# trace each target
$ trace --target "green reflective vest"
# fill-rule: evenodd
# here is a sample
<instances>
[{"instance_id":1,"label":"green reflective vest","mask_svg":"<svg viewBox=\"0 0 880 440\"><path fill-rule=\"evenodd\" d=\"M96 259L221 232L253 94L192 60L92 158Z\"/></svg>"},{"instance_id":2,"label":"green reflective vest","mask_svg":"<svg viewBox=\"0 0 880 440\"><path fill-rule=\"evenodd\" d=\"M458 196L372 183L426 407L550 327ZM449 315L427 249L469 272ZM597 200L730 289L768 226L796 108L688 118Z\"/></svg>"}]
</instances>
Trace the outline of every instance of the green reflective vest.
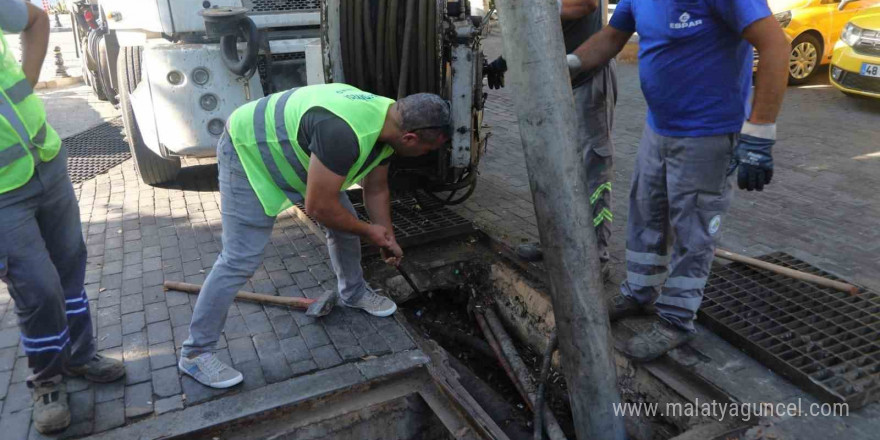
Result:
<instances>
[{"instance_id":1,"label":"green reflective vest","mask_svg":"<svg viewBox=\"0 0 880 440\"><path fill-rule=\"evenodd\" d=\"M46 162L56 158L61 146L61 141L55 130L46 122L46 114L40 98L36 96L1 32L0 33L0 194L19 188L28 182L34 173L35 165L41 161Z\"/></svg>"},{"instance_id":2,"label":"green reflective vest","mask_svg":"<svg viewBox=\"0 0 880 440\"><path fill-rule=\"evenodd\" d=\"M228 120L228 131L249 181L268 216L275 216L293 205L284 192L294 191L305 197L310 155L297 142L298 127L302 116L313 107L324 108L344 120L352 129L358 140L360 150L357 160L350 170L340 191L347 189L362 179L385 159L394 153L389 145L376 146L376 142L383 127L387 112L394 100L364 92L346 84L327 84L310 86L273 94L246 104L235 110ZM371 164L365 163L374 147L383 149Z\"/></svg>"}]
</instances>

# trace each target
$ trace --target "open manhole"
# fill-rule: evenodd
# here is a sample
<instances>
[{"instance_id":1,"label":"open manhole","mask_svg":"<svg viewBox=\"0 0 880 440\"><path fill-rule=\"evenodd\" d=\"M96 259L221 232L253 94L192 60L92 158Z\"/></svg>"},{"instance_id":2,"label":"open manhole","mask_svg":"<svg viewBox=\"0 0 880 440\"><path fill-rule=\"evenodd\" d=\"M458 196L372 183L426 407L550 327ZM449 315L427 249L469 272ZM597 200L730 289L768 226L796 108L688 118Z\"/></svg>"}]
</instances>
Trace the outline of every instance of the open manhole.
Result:
<instances>
[{"instance_id":1,"label":"open manhole","mask_svg":"<svg viewBox=\"0 0 880 440\"><path fill-rule=\"evenodd\" d=\"M880 296L870 291L854 296L738 263L724 266L716 265L706 287L701 319L712 330L777 372L787 377L805 390L827 401L845 403L853 410L880 399ZM774 253L758 259L782 266L834 279L832 275L784 253Z\"/></svg>"},{"instance_id":2,"label":"open manhole","mask_svg":"<svg viewBox=\"0 0 880 440\"><path fill-rule=\"evenodd\" d=\"M62 144L68 153L68 171L72 183L77 184L93 178L130 158L130 152L129 147L122 134L123 126L121 118L117 118L78 134L63 139Z\"/></svg>"},{"instance_id":3,"label":"open manhole","mask_svg":"<svg viewBox=\"0 0 880 440\"><path fill-rule=\"evenodd\" d=\"M397 242L405 248L448 239L473 232L475 228L471 222L443 206L440 202L435 199L423 194L395 194L391 202L392 224ZM348 195L357 213L360 220L369 221L369 217L362 199L362 193L358 190L350 190ZM297 203L299 215L306 217L314 231L322 235L315 220L305 214L305 206L301 203ZM365 240L363 246L371 246Z\"/></svg>"}]
</instances>

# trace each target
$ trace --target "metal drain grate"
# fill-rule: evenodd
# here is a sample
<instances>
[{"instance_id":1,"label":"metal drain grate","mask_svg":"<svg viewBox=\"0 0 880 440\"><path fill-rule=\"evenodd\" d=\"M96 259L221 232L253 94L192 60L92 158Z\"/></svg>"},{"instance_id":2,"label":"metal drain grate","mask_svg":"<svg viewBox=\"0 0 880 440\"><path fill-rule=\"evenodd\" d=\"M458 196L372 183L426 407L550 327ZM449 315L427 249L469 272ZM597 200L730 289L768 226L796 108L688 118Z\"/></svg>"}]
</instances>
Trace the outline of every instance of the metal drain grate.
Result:
<instances>
[{"instance_id":1,"label":"metal drain grate","mask_svg":"<svg viewBox=\"0 0 880 440\"><path fill-rule=\"evenodd\" d=\"M410 195L398 196L391 200L392 224L397 241L404 248L446 239L474 232L474 228L471 222L448 209L436 200L426 196L417 198ZM360 220L369 221L365 206L361 199L361 190L347 191ZM316 222L305 214L304 205L297 203L298 210L301 215L309 219L317 234L319 228ZM363 247L371 247L364 240Z\"/></svg>"},{"instance_id":2,"label":"metal drain grate","mask_svg":"<svg viewBox=\"0 0 880 440\"><path fill-rule=\"evenodd\" d=\"M851 411L880 399L880 296L872 292L864 292L856 297L834 290L795 280L738 263L723 266L716 265L708 282L700 318L712 330L777 372L787 377L802 388L827 401L847 403ZM787 254L775 253L758 258L782 266L834 279L835 277Z\"/></svg>"},{"instance_id":3,"label":"metal drain grate","mask_svg":"<svg viewBox=\"0 0 880 440\"><path fill-rule=\"evenodd\" d=\"M130 152L129 147L122 134L123 126L121 118L117 118L65 139L62 142L63 147L67 149L68 159L68 170L72 183L77 184L103 173L130 158Z\"/></svg>"}]
</instances>

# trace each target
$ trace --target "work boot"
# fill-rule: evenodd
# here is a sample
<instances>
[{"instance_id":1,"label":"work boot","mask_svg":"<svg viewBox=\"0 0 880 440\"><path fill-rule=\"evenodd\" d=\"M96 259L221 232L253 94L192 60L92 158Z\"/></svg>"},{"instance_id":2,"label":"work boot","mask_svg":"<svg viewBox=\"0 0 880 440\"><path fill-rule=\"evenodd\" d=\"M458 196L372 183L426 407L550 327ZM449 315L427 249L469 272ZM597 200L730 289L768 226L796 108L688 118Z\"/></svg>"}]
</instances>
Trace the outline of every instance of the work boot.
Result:
<instances>
[{"instance_id":1,"label":"work boot","mask_svg":"<svg viewBox=\"0 0 880 440\"><path fill-rule=\"evenodd\" d=\"M121 378L125 375L125 371L123 362L96 353L91 359L84 364L79 366L67 366L67 375L77 377L82 376L88 381L100 383L106 383L115 381Z\"/></svg>"},{"instance_id":2,"label":"work boot","mask_svg":"<svg viewBox=\"0 0 880 440\"><path fill-rule=\"evenodd\" d=\"M517 246L515 250L516 255L521 259L528 262L538 262L543 260L543 252L539 243L525 243ZM601 274L604 282L609 282L611 278L611 272L609 264L606 262L601 262Z\"/></svg>"},{"instance_id":3,"label":"work boot","mask_svg":"<svg viewBox=\"0 0 880 440\"><path fill-rule=\"evenodd\" d=\"M627 356L635 361L646 362L658 358L672 349L687 343L694 339L695 333L677 327L661 318L658 318L652 325L651 330L645 333L635 335L627 341L624 348L624 352Z\"/></svg>"},{"instance_id":4,"label":"work boot","mask_svg":"<svg viewBox=\"0 0 880 440\"><path fill-rule=\"evenodd\" d=\"M42 434L47 434L57 432L63 430L69 426L71 421L71 417L68 404L66 388L64 383L43 382L43 383L28 384L32 387L33 409L32 416L35 429Z\"/></svg>"},{"instance_id":5,"label":"work boot","mask_svg":"<svg viewBox=\"0 0 880 440\"><path fill-rule=\"evenodd\" d=\"M525 244L521 244L516 247L515 251L518 257L523 260L529 262L535 262L543 260L543 252L539 243L525 243Z\"/></svg>"},{"instance_id":6,"label":"work boot","mask_svg":"<svg viewBox=\"0 0 880 440\"><path fill-rule=\"evenodd\" d=\"M244 377L240 372L220 361L214 353L207 352L199 355L193 358L182 356L178 364L179 370L188 375L200 383L206 386L219 389L229 388L242 382Z\"/></svg>"},{"instance_id":7,"label":"work boot","mask_svg":"<svg viewBox=\"0 0 880 440\"><path fill-rule=\"evenodd\" d=\"M611 322L627 317L641 315L647 315L653 313L654 309L653 305L644 305L632 298L619 293L612 298L611 298L608 304L608 311L609 319Z\"/></svg>"},{"instance_id":8,"label":"work boot","mask_svg":"<svg viewBox=\"0 0 880 440\"><path fill-rule=\"evenodd\" d=\"M374 316L381 317L386 317L391 315L397 310L397 306L392 300L373 291L369 287L358 299L349 303L343 300L339 301L344 305L353 308L361 309Z\"/></svg>"}]
</instances>

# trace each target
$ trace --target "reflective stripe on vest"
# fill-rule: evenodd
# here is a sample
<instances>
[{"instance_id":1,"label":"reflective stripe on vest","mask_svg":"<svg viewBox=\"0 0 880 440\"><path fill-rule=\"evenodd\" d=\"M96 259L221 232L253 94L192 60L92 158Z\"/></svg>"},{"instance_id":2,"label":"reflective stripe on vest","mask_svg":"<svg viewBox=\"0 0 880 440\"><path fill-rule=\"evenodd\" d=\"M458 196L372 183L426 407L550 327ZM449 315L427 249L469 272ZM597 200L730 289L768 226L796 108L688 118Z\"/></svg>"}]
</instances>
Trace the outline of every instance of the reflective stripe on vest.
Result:
<instances>
[{"instance_id":1,"label":"reflective stripe on vest","mask_svg":"<svg viewBox=\"0 0 880 440\"><path fill-rule=\"evenodd\" d=\"M310 155L296 142L300 120L309 109L316 107L324 108L345 121L352 129L358 139L359 153L340 190L346 189L362 179L393 152L389 145L375 146L388 110L394 101L383 97L364 92L344 84L327 84L307 87L276 93L241 106L229 118L228 130L245 172L267 215L275 216L292 205L286 194L293 192L305 196ZM373 148L381 148L376 155Z\"/></svg>"},{"instance_id":2,"label":"reflective stripe on vest","mask_svg":"<svg viewBox=\"0 0 880 440\"><path fill-rule=\"evenodd\" d=\"M61 142L56 132L47 124L45 111L39 98L34 94L31 86L10 50L4 37L0 34L0 194L13 190L26 184L33 175L35 165L43 161L49 161L55 158L60 150Z\"/></svg>"}]
</instances>

